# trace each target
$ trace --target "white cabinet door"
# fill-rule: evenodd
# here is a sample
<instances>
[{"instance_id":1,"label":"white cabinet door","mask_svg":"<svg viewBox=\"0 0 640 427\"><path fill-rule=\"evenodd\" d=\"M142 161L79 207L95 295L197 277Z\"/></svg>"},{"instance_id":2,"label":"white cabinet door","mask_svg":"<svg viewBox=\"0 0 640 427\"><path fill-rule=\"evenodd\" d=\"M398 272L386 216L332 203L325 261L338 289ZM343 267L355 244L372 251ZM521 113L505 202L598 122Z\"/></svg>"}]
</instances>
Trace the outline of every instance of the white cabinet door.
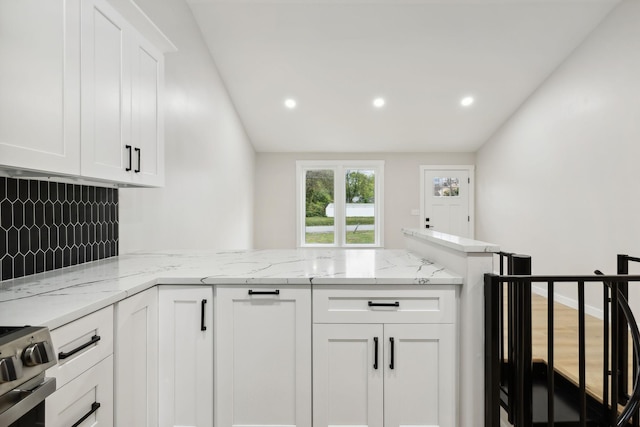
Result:
<instances>
[{"instance_id":1,"label":"white cabinet door","mask_svg":"<svg viewBox=\"0 0 640 427\"><path fill-rule=\"evenodd\" d=\"M79 175L80 159L80 0L0 0L0 57L2 61L0 68L0 166L18 169L36 170L66 175Z\"/></svg>"},{"instance_id":2,"label":"white cabinet door","mask_svg":"<svg viewBox=\"0 0 640 427\"><path fill-rule=\"evenodd\" d=\"M288 426L311 427L311 294L309 286L283 286L277 287L249 286L216 286L216 426Z\"/></svg>"},{"instance_id":3,"label":"white cabinet door","mask_svg":"<svg viewBox=\"0 0 640 427\"><path fill-rule=\"evenodd\" d=\"M66 384L46 399L45 408L45 424L49 427L68 427L74 425L82 420L81 426L96 426L113 427L113 356L111 355L105 359Z\"/></svg>"},{"instance_id":4,"label":"white cabinet door","mask_svg":"<svg viewBox=\"0 0 640 427\"><path fill-rule=\"evenodd\" d=\"M147 41L138 36L134 39L132 69L132 125L133 171L131 178L136 184L145 185L162 186L164 182L164 144L162 104L162 96L164 81L164 59L163 54Z\"/></svg>"},{"instance_id":5,"label":"white cabinet door","mask_svg":"<svg viewBox=\"0 0 640 427\"><path fill-rule=\"evenodd\" d=\"M131 426L148 427L155 427L158 423L157 386L158 388L158 312L157 287L148 290L121 301L116 306L115 353L115 399L116 425L123 427Z\"/></svg>"},{"instance_id":6,"label":"white cabinet door","mask_svg":"<svg viewBox=\"0 0 640 427\"><path fill-rule=\"evenodd\" d=\"M383 427L383 375L385 365L383 343L383 326L378 324L315 324L313 328L313 355L313 399L314 403L313 422L314 427L340 426Z\"/></svg>"},{"instance_id":7,"label":"white cabinet door","mask_svg":"<svg viewBox=\"0 0 640 427\"><path fill-rule=\"evenodd\" d=\"M208 286L189 287L184 286L159 286L159 293L159 370L159 426L184 426L211 427L213 422L213 289Z\"/></svg>"},{"instance_id":8,"label":"white cabinet door","mask_svg":"<svg viewBox=\"0 0 640 427\"><path fill-rule=\"evenodd\" d=\"M81 174L86 177L124 182L130 180L130 172L133 168L133 149L131 145L131 55L130 29L126 21L104 0L84 0L82 4L82 15L81 94L82 108L81 131L82 149Z\"/></svg>"},{"instance_id":9,"label":"white cabinet door","mask_svg":"<svg viewBox=\"0 0 640 427\"><path fill-rule=\"evenodd\" d=\"M385 364L384 393L384 427L416 426L455 427L455 380L455 330L453 324L421 324L395 325L385 324L384 328L385 336L385 358L389 362Z\"/></svg>"}]
</instances>

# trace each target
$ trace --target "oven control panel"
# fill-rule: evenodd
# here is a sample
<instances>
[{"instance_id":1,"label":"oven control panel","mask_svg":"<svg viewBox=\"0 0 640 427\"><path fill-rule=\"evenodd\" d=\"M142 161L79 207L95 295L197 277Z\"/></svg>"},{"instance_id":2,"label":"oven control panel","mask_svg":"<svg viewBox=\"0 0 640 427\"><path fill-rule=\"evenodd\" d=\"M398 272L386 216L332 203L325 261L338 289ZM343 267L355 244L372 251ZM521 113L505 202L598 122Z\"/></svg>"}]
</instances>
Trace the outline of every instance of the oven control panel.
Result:
<instances>
[{"instance_id":1,"label":"oven control panel","mask_svg":"<svg viewBox=\"0 0 640 427\"><path fill-rule=\"evenodd\" d=\"M0 327L0 396L42 373L57 362L48 328L44 327Z\"/></svg>"}]
</instances>

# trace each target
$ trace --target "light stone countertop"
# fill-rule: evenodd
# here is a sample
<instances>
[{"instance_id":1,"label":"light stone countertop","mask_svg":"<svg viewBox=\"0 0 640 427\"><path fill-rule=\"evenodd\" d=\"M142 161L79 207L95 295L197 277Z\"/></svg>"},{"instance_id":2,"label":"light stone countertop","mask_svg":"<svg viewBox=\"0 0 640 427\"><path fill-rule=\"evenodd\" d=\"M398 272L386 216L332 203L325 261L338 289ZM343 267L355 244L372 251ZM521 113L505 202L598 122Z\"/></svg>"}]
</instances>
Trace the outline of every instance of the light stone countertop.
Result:
<instances>
[{"instance_id":1,"label":"light stone countertop","mask_svg":"<svg viewBox=\"0 0 640 427\"><path fill-rule=\"evenodd\" d=\"M461 252L468 253L496 253L500 251L499 246L494 244L454 235L426 229L413 229L403 228L402 231L406 236L411 236L415 238L429 242Z\"/></svg>"},{"instance_id":2,"label":"light stone countertop","mask_svg":"<svg viewBox=\"0 0 640 427\"><path fill-rule=\"evenodd\" d=\"M47 326L52 329L158 284L217 284L328 285L461 285L464 278L405 250L363 249L334 249L330 250L299 249L295 250L261 250L216 252L186 251L143 253L125 255L8 281L0 282L0 325L7 326L26 325Z\"/></svg>"}]
</instances>

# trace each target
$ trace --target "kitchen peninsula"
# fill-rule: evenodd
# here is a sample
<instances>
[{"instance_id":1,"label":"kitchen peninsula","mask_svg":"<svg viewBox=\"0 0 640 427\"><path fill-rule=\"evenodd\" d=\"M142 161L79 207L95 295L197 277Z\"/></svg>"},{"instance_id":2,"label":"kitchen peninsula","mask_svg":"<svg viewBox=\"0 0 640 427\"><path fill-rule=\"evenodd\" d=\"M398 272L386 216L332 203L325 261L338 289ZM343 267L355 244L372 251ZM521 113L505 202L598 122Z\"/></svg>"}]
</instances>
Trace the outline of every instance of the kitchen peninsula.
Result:
<instances>
[{"instance_id":1,"label":"kitchen peninsula","mask_svg":"<svg viewBox=\"0 0 640 427\"><path fill-rule=\"evenodd\" d=\"M193 344L206 346L197 356L210 351L211 366L181 366L198 377L211 375L210 386L193 400L215 395L215 410L205 404L191 409L198 413L189 422L200 425L243 425L256 423L240 394L233 394L251 381L272 381L266 365L270 356L284 347L283 357L291 357L292 377L277 385L293 394L269 392L284 406L279 411L261 404L250 410L263 415L260 425L311 425L313 405L313 425L335 424L336 415L370 425L393 423L399 409L392 405L412 405L403 392L393 389L393 378L432 374L441 375L435 386L423 385L434 397L434 421L443 426L473 425L483 414L483 346L482 275L492 270L493 253L498 246L423 230L404 230L408 250L367 250L315 249L234 251L209 253L181 251L131 254L0 283L0 324L28 324L49 326L57 354L67 343L56 339L56 332L99 314L102 320L86 334L89 338L110 323L98 346L110 347L95 362L96 367L108 359L116 391L130 378L117 375L127 370L119 351L131 353L131 349L119 348L136 331L123 316L128 303L151 294L144 312L156 323L143 328L157 336L144 342L144 356L153 361L144 364L151 373L160 372L160 378L150 379L145 392L148 402L145 417L161 425L181 424L174 419L182 415L175 409L179 384L166 383L184 348L167 361L172 348L185 345L167 338L174 327L179 339L189 339L188 322L198 322ZM365 350L365 373L371 374L365 387L384 387L378 395L369 388L361 406L381 413L340 413L346 409L335 398L332 387L343 387L338 380L353 370L354 357L346 343ZM114 420L124 420L135 408L119 400L117 391L115 404L102 406L101 411L115 413ZM436 353L430 371L407 374L403 369L423 364L419 359L435 345ZM244 363L261 368L241 376L231 365ZM410 360L401 350L411 348L410 342L416 342L417 357ZM336 372L335 357L343 357L344 372ZM197 307L196 313L185 315L181 311L187 306ZM58 383L58 389L76 381L72 377ZM178 296L196 292L188 304ZM263 355L255 353L255 341L260 341ZM402 411L420 418L420 409ZM80 353L79 359L91 353L91 348ZM269 339L280 341L269 348ZM359 402L348 402L358 410ZM255 401L256 394L243 398ZM210 337L198 344L206 333Z\"/></svg>"}]
</instances>

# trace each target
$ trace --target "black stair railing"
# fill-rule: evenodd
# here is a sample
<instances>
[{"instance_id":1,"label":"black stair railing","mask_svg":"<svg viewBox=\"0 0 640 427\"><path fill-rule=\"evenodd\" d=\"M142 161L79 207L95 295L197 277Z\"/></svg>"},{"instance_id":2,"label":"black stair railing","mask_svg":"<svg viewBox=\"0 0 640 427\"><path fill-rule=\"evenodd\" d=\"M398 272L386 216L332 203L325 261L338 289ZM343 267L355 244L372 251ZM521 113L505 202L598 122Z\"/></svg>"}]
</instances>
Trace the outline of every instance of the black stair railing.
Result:
<instances>
[{"instance_id":1,"label":"black stair railing","mask_svg":"<svg viewBox=\"0 0 640 427\"><path fill-rule=\"evenodd\" d=\"M531 257L506 253L500 253L500 274L485 274L485 427L498 427L500 423L500 406L505 409L510 423L517 427L548 426L598 426L607 427L638 426L640 394L638 360L640 349L640 334L628 302L628 282L640 282L640 276L628 275L628 261L640 262L640 258L620 256L618 262L618 276L531 276ZM554 292L556 283L572 283L577 286L578 300L578 382L574 384L556 373L554 355ZM599 284L604 288L603 314L603 395L600 401L587 394L585 335L585 287ZM546 373L543 386L546 391L544 397L538 393L534 399L532 390L534 386L531 333L531 290L533 284L545 284L548 290L547 303L547 338ZM568 422L565 415L556 423L556 396L569 382L575 389L569 400L575 407L575 420ZM633 374L633 392L628 393L626 380L628 373L627 363L628 335L630 331L634 353ZM627 405L618 412L618 404ZM556 387L556 377L562 386ZM536 387L541 386L538 377ZM534 405L539 413L534 414ZM546 414L540 414L541 407Z\"/></svg>"},{"instance_id":2,"label":"black stair railing","mask_svg":"<svg viewBox=\"0 0 640 427\"><path fill-rule=\"evenodd\" d=\"M612 385L611 405L606 405L606 408L616 408L609 411L609 423L618 427L627 426L629 421L634 417L631 425L636 426L638 422L638 409L640 402L640 382L638 376L640 372L637 367L638 354L640 354L640 332L630 307L625 293L628 293L628 282L603 282L611 290L611 296L617 295L617 305L620 310L612 315L622 320L625 327L624 336L620 336L619 330L614 329L613 338L611 342L612 360L612 367L611 371ZM628 342L627 325L631 338L633 349L634 366L633 373L633 390L629 396L627 389L628 381L628 364L620 365L618 369L614 369L615 361L623 360L628 361ZM626 404L622 411L618 415L617 406L623 400ZM624 358L618 357L618 353L623 348L626 353ZM626 386L623 390L618 387L621 382ZM596 270L595 275L604 275L601 271ZM608 402L608 396L604 395L603 401ZM619 393L625 396L618 396ZM619 377L619 381L614 379Z\"/></svg>"}]
</instances>

